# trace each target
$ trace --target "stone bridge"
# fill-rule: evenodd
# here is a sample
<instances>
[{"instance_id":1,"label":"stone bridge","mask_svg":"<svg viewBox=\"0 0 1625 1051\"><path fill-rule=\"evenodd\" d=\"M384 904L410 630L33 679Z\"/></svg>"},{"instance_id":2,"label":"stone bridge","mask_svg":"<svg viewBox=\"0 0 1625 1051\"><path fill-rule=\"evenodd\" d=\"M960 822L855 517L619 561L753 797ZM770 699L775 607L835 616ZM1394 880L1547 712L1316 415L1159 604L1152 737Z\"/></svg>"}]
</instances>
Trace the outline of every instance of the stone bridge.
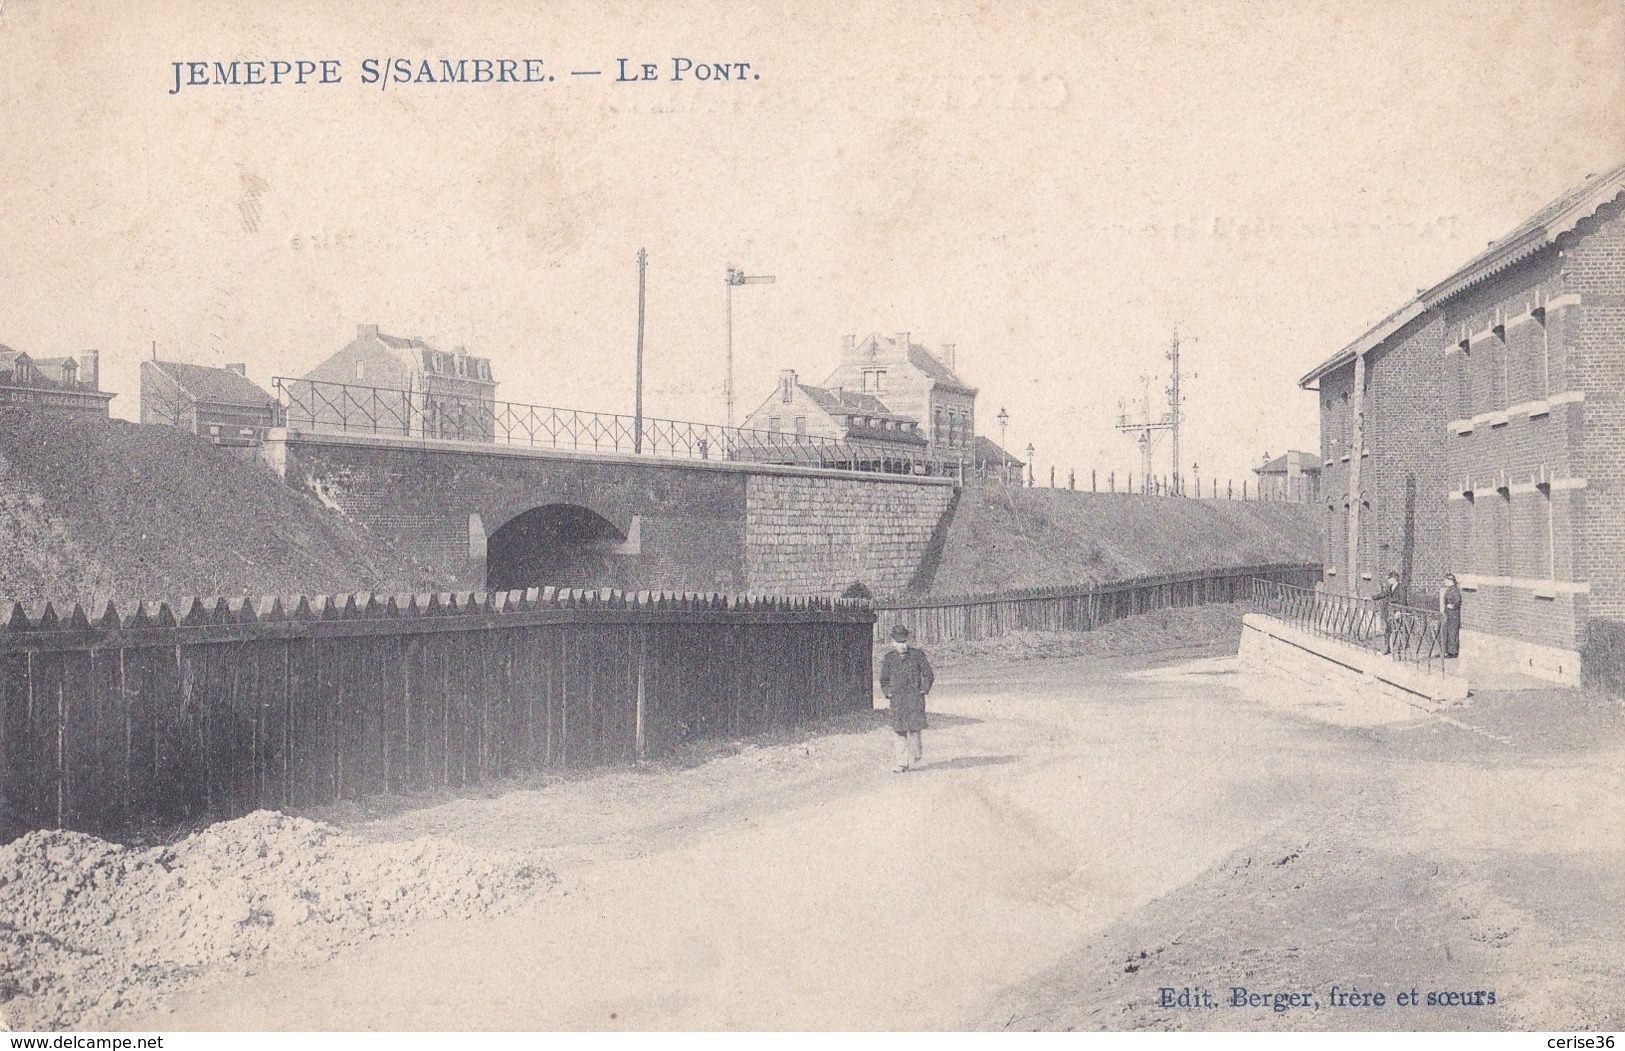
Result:
<instances>
[{"instance_id":1,"label":"stone bridge","mask_svg":"<svg viewBox=\"0 0 1625 1051\"><path fill-rule=\"evenodd\" d=\"M261 452L281 478L412 553L458 587L502 589L541 585L830 594L861 582L878 597L899 594L928 569L933 547L939 547L956 491L950 479L742 463L670 459L440 440L275 430Z\"/></svg>"}]
</instances>

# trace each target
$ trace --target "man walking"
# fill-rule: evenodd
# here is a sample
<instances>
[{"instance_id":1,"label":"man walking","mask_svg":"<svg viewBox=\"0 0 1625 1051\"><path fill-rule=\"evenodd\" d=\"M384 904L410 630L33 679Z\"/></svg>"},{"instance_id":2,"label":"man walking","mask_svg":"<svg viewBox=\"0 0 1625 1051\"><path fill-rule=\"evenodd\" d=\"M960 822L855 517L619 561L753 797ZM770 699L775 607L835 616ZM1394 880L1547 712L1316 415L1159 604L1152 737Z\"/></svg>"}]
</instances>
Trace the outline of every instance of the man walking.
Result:
<instances>
[{"instance_id":1,"label":"man walking","mask_svg":"<svg viewBox=\"0 0 1625 1051\"><path fill-rule=\"evenodd\" d=\"M905 772L922 759L921 731L926 727L925 697L934 683L933 670L924 652L908 645L909 631L900 624L891 629L892 648L882 659L879 676L880 689L889 702L896 741L896 762L894 772Z\"/></svg>"}]
</instances>

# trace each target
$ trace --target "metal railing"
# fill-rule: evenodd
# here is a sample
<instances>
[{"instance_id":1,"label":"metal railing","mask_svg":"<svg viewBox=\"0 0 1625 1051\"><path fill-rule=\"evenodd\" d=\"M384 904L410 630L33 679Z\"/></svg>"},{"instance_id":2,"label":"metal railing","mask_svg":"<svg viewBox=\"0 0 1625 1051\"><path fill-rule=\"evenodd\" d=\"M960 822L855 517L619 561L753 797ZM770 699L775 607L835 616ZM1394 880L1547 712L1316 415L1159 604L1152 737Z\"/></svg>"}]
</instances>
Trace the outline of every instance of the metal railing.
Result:
<instances>
[{"instance_id":1,"label":"metal railing","mask_svg":"<svg viewBox=\"0 0 1625 1051\"><path fill-rule=\"evenodd\" d=\"M1434 667L1443 662L1442 619L1438 612L1374 599L1327 593L1273 581L1255 579L1252 583L1253 609L1311 633L1346 642L1399 660Z\"/></svg>"},{"instance_id":2,"label":"metal railing","mask_svg":"<svg viewBox=\"0 0 1625 1051\"><path fill-rule=\"evenodd\" d=\"M1082 585L1058 586L976 595L886 599L875 603L881 618L877 625L877 641L895 624L902 624L923 644L993 638L1015 631L1084 632L1119 619L1157 609L1245 601L1255 578L1308 582L1320 580L1321 568L1318 564L1282 563L1176 572Z\"/></svg>"},{"instance_id":3,"label":"metal railing","mask_svg":"<svg viewBox=\"0 0 1625 1051\"><path fill-rule=\"evenodd\" d=\"M426 390L414 391L280 377L271 381L290 428L312 431L428 438L566 450L634 454L669 458L786 465L880 473L959 476L960 463L932 455L930 447L905 441L892 442L749 429L650 417L631 416L475 398Z\"/></svg>"}]
</instances>

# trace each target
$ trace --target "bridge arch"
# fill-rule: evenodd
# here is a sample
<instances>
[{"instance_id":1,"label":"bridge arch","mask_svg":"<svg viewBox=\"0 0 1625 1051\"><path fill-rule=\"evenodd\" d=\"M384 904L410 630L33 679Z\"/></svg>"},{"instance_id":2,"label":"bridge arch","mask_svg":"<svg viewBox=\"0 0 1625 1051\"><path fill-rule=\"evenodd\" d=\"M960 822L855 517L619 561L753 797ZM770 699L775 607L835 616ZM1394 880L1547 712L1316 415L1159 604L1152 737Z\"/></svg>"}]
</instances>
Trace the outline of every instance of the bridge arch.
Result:
<instances>
[{"instance_id":1,"label":"bridge arch","mask_svg":"<svg viewBox=\"0 0 1625 1051\"><path fill-rule=\"evenodd\" d=\"M617 556L627 537L602 515L586 507L565 503L552 503L534 507L515 515L489 536L486 545L486 577L488 590L503 591L534 587L621 587L621 560Z\"/></svg>"}]
</instances>

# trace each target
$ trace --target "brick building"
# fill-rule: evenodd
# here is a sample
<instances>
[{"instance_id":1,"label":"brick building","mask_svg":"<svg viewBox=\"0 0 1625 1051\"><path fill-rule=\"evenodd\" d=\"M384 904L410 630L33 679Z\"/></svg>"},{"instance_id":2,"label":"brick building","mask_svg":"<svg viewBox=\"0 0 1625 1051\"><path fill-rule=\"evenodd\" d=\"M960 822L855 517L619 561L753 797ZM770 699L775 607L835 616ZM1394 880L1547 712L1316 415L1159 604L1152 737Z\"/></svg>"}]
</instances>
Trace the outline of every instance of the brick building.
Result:
<instances>
[{"instance_id":1,"label":"brick building","mask_svg":"<svg viewBox=\"0 0 1625 1051\"><path fill-rule=\"evenodd\" d=\"M99 351L86 350L77 357L34 357L0 344L0 405L34 405L61 411L86 412L104 417L108 416L109 402L116 395L99 390Z\"/></svg>"},{"instance_id":2,"label":"brick building","mask_svg":"<svg viewBox=\"0 0 1625 1051\"><path fill-rule=\"evenodd\" d=\"M1625 171L1624 164L1562 195L1441 282L1429 287L1300 380L1320 397L1325 570L1328 587L1345 593L1370 594L1384 573L1397 568L1414 604L1433 606L1442 573L1454 571L1464 589L1462 659L1470 667L1506 666L1558 681L1577 683L1589 619L1625 620L1625 307Z\"/></svg>"},{"instance_id":3,"label":"brick building","mask_svg":"<svg viewBox=\"0 0 1625 1051\"><path fill-rule=\"evenodd\" d=\"M955 345L945 343L940 357L912 340L906 331L891 337L871 335L860 342L854 335L843 336L841 362L821 386L826 389L841 389L871 395L882 401L893 414L918 421L926 439L930 458L946 472L972 460L975 429L974 403L977 392L955 374Z\"/></svg>"},{"instance_id":4,"label":"brick building","mask_svg":"<svg viewBox=\"0 0 1625 1051\"><path fill-rule=\"evenodd\" d=\"M264 440L268 430L282 425L282 408L270 394L246 378L246 366L240 363L217 367L147 359L140 364L140 420L142 424L174 427L198 435L219 446L259 446Z\"/></svg>"},{"instance_id":5,"label":"brick building","mask_svg":"<svg viewBox=\"0 0 1625 1051\"><path fill-rule=\"evenodd\" d=\"M377 325L360 324L356 338L304 376L315 385L295 392L314 419L315 430L381 429L416 436L482 441L494 440L495 383L489 359L468 354L463 346L444 352L415 337L405 338L380 333ZM335 385L357 388L347 394Z\"/></svg>"}]
</instances>

